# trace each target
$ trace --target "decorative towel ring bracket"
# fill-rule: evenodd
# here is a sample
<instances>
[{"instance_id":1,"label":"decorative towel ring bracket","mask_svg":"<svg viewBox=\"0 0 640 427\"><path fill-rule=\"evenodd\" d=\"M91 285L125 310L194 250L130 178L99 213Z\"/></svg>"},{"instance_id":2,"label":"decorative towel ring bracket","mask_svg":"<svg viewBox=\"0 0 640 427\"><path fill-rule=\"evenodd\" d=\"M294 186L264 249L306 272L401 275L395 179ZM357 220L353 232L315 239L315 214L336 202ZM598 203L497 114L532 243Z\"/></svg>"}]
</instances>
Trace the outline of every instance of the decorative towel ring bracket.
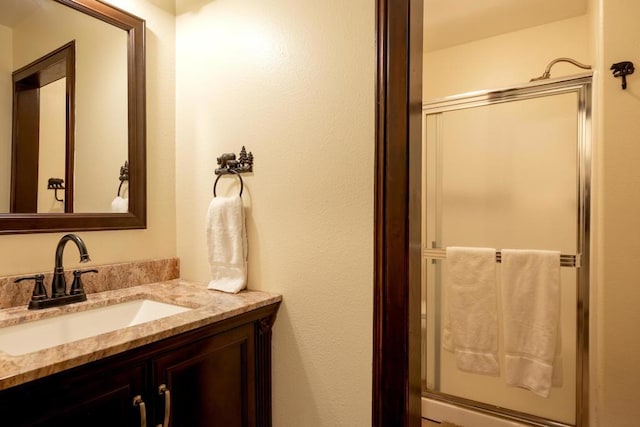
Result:
<instances>
[{"instance_id":1,"label":"decorative towel ring bracket","mask_svg":"<svg viewBox=\"0 0 640 427\"><path fill-rule=\"evenodd\" d=\"M54 196L56 201L63 202L64 202L64 199L62 199L58 198L57 191L60 190L65 190L64 181L62 178L49 178L48 181L47 189L52 189L55 191Z\"/></svg>"},{"instance_id":2,"label":"decorative towel ring bracket","mask_svg":"<svg viewBox=\"0 0 640 427\"><path fill-rule=\"evenodd\" d=\"M124 182L129 180L129 165L128 161L129 160L125 161L124 165L120 167L120 172L119 179L120 183L118 189L117 196L119 197L121 193L121 189L123 185Z\"/></svg>"},{"instance_id":3,"label":"decorative towel ring bracket","mask_svg":"<svg viewBox=\"0 0 640 427\"><path fill-rule=\"evenodd\" d=\"M240 181L240 196L242 196L243 188L243 181L240 173L253 172L253 165L254 157L251 151L247 154L246 148L243 146L237 158L235 153L224 153L216 159L219 166L214 173L218 175L214 183L213 192L214 197L216 197L216 187L219 180L223 175L232 174L236 175Z\"/></svg>"}]
</instances>

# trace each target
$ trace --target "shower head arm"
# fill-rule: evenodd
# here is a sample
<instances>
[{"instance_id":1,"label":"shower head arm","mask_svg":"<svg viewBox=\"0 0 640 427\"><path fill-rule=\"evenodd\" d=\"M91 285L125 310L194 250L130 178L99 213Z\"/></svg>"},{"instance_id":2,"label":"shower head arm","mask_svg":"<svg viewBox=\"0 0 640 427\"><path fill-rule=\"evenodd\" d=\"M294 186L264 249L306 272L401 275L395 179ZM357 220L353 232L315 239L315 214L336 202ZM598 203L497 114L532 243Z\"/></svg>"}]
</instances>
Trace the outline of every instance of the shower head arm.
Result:
<instances>
[{"instance_id":1,"label":"shower head arm","mask_svg":"<svg viewBox=\"0 0 640 427\"><path fill-rule=\"evenodd\" d=\"M550 73L551 69L556 63L561 62L567 62L572 64L580 68L585 69L591 69L590 65L583 64L571 58L565 57L561 57L553 60L548 64L544 72L540 77L534 78L529 81L541 80L550 78Z\"/></svg>"}]
</instances>

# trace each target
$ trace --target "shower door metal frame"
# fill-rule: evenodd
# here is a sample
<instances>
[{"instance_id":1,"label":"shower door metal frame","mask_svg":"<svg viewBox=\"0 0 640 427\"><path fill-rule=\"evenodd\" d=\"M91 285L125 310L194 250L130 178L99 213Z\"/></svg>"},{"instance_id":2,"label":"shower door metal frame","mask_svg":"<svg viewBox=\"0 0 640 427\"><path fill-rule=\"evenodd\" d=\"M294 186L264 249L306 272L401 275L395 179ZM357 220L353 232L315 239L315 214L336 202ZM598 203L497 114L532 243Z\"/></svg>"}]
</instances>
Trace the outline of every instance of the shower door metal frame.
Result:
<instances>
[{"instance_id":1,"label":"shower door metal frame","mask_svg":"<svg viewBox=\"0 0 640 427\"><path fill-rule=\"evenodd\" d=\"M570 93L576 93L578 97L578 126L577 133L578 143L577 180L578 184L577 229L577 255L580 255L580 264L576 276L577 303L576 382L576 427L588 427L589 413L589 299L590 243L591 149L592 79L594 75L590 72L568 77L540 81L492 91L481 91L449 97L423 104L423 132L425 132L427 115L514 101ZM439 392L427 390L425 369L422 371L422 396L503 418L543 427L568 427L572 425ZM426 206L426 197L423 189L426 184L425 177L421 188L414 188L413 192L419 192L423 210ZM426 359L426 329L423 323L422 334L423 352L422 356L423 366ZM413 159L410 161L423 163L423 159ZM423 233L423 250L427 248Z\"/></svg>"}]
</instances>

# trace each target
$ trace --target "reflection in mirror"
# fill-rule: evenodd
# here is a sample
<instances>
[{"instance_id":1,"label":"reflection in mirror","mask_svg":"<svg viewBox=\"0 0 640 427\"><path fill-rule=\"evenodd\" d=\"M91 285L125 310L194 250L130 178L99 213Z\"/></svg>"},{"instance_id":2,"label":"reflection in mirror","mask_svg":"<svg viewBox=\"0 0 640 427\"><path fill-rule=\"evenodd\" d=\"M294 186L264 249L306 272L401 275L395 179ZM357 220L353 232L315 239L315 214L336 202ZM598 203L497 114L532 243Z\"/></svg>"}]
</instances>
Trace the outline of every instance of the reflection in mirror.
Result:
<instances>
[{"instance_id":1,"label":"reflection in mirror","mask_svg":"<svg viewBox=\"0 0 640 427\"><path fill-rule=\"evenodd\" d=\"M144 61L144 21L123 11L96 0L1 0L0 5L0 153L5 153L0 158L0 233L64 230L123 228L144 228L146 220L145 164ZM21 102L14 102L14 96L21 98L22 81L14 87L11 76L63 46L74 45L73 64L66 66L66 72L51 78L43 78L46 73L38 74L31 86L33 100L29 110L20 111ZM127 161L131 174L122 188L119 171ZM62 179L64 188L49 189L49 178ZM113 208L120 189L124 200L118 200L118 210ZM22 154L25 150L31 153L26 161ZM26 143L24 138L29 132L32 140ZM28 127L20 117L29 117Z\"/></svg>"},{"instance_id":2,"label":"reflection in mirror","mask_svg":"<svg viewBox=\"0 0 640 427\"><path fill-rule=\"evenodd\" d=\"M75 137L75 151L72 143L67 158L67 173L57 175L65 177L66 189L64 212L108 212L117 188L119 167L127 157L127 32L51 0L31 0L14 4L31 5L30 11L25 10L12 23L7 23L11 42L7 49L0 50L9 56L14 70L29 64L63 44L76 40L75 73L75 104L69 103L68 119L73 125L73 114L76 113L75 128L70 129L70 142ZM44 171L34 165L38 187L30 189L21 188L14 200L28 199L41 201L39 210L33 204L10 212L49 212L59 210L50 191L46 191L47 176L43 176ZM49 152L56 157L65 156L45 144L43 129L38 132L40 149L35 150L34 163L38 157L37 152ZM19 131L13 148L23 145ZM2 185L8 185L9 180L2 179ZM1 102L12 102L10 97ZM42 116L43 121L49 120L48 116ZM73 169L75 159L75 174Z\"/></svg>"},{"instance_id":3,"label":"reflection in mirror","mask_svg":"<svg viewBox=\"0 0 640 427\"><path fill-rule=\"evenodd\" d=\"M65 90L67 77L48 84L40 89L40 148L38 158L38 188L46 188L50 191L37 191L37 212L43 213L50 212L65 212L64 204L71 198L68 192L70 186L66 187L61 198L49 190L51 178L65 176L65 156L67 144L66 129L67 122L65 113ZM59 177L62 181L61 185L64 186L64 179ZM68 164L66 168L72 168Z\"/></svg>"},{"instance_id":4,"label":"reflection in mirror","mask_svg":"<svg viewBox=\"0 0 640 427\"><path fill-rule=\"evenodd\" d=\"M74 109L65 107L74 105L75 72L75 43L72 41L64 46L32 62L13 73L13 122L11 153L11 213L71 212L73 207L73 195ZM64 199L50 199L45 190L50 188L48 176L57 176L61 180L60 185L55 187L64 190ZM62 184L66 178L67 184L65 189Z\"/></svg>"}]
</instances>

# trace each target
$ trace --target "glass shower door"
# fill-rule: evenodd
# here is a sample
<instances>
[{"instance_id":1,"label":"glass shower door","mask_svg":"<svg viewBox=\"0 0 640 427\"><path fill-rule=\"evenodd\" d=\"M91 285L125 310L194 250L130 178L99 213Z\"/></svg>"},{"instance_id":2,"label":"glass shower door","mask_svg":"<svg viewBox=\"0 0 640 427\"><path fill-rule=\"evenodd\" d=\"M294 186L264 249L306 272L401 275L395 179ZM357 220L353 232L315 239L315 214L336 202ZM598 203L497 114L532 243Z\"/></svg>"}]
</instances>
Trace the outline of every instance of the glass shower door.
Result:
<instances>
[{"instance_id":1,"label":"glass shower door","mask_svg":"<svg viewBox=\"0 0 640 427\"><path fill-rule=\"evenodd\" d=\"M462 108L446 109L425 113L423 147L423 249L453 246L554 250L566 254L580 254L583 241L581 229L582 183L580 92L569 91ZM487 408L572 425L576 424L577 373L578 361L577 301L579 278L578 268L561 268L561 320L562 386L553 388L548 398L542 398L527 390L507 386L502 376L489 376L463 372L456 367L455 355L441 347L446 303L446 259L432 259L425 257L423 261L423 386L426 394L438 395ZM497 269L499 359L503 373L504 354L498 263Z\"/></svg>"}]
</instances>

